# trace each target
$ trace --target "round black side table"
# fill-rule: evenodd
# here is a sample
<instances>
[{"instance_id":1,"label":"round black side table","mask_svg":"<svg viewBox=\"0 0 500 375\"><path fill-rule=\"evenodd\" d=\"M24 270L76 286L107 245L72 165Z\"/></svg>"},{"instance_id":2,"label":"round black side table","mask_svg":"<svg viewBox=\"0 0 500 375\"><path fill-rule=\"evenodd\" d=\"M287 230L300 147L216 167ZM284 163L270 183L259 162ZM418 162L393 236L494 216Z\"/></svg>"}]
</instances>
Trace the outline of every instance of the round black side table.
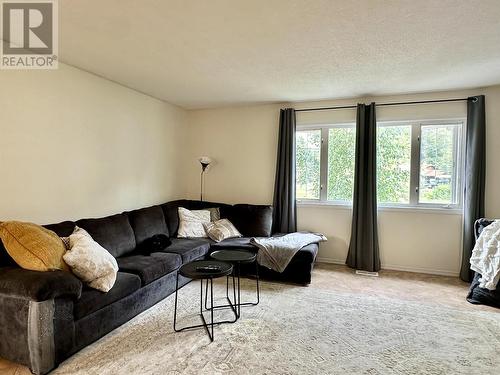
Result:
<instances>
[{"instance_id":1,"label":"round black side table","mask_svg":"<svg viewBox=\"0 0 500 375\"><path fill-rule=\"evenodd\" d=\"M237 319L239 319L241 315L241 306L250 305L254 306L259 304L260 300L259 274L259 270L256 258L256 254L243 249L239 250L221 250L215 251L210 254L210 257L218 261L228 262L234 265L232 276L233 276L233 292L234 290L234 279L235 273L237 278L237 299L235 299L233 304L229 296L229 279L226 280L226 297L229 303L228 305L220 305L212 307L214 308L223 308L236 306L237 310ZM257 298L256 302L251 302L241 303L241 290L240 286L241 266L243 264L248 264L250 263L255 263L256 277L256 292ZM207 297L205 294L205 307L208 311L207 301ZM208 284L207 286L207 293L208 291Z\"/></svg>"},{"instance_id":2,"label":"round black side table","mask_svg":"<svg viewBox=\"0 0 500 375\"><path fill-rule=\"evenodd\" d=\"M214 311L213 300L213 279L233 275L233 293L236 294L234 286L235 282L233 270L233 265L229 263L213 260L201 260L191 262L184 265L177 271L174 313L174 331L177 332L195 328L204 327L211 341L214 342L214 325L225 323L231 323L236 321L238 317L236 308L228 298L229 303L235 315L235 321L214 322L213 311ZM177 314L178 292L179 274L187 278L200 280L200 316L202 324L177 328ZM206 309L210 311L211 319L208 325L206 321L203 312L203 283L206 279L206 285L205 306L207 302L208 286L210 282L211 307Z\"/></svg>"}]
</instances>

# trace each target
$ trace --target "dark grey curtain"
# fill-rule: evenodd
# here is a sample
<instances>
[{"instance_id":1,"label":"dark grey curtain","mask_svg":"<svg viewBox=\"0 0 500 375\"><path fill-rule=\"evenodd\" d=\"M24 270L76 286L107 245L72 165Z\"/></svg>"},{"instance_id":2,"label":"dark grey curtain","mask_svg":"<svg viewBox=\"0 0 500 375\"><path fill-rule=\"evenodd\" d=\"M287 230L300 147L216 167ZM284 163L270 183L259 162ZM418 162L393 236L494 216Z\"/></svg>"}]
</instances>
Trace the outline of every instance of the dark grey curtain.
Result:
<instances>
[{"instance_id":1,"label":"dark grey curtain","mask_svg":"<svg viewBox=\"0 0 500 375\"><path fill-rule=\"evenodd\" d=\"M356 147L352 226L350 243L346 263L350 267L361 270L375 272L380 269L380 264L377 221L376 162L376 111L375 102L368 105L358 104L357 109L356 132Z\"/></svg>"},{"instance_id":2,"label":"dark grey curtain","mask_svg":"<svg viewBox=\"0 0 500 375\"><path fill-rule=\"evenodd\" d=\"M466 136L465 159L464 201L463 224L463 251L460 278L465 281L471 282L473 273L470 269L470 259L475 242L474 231L474 221L484 216L485 186L485 164L486 160L485 151L486 132L485 115L485 97L482 95L468 98L467 105L467 123Z\"/></svg>"},{"instance_id":3,"label":"dark grey curtain","mask_svg":"<svg viewBox=\"0 0 500 375\"><path fill-rule=\"evenodd\" d=\"M282 109L280 112L278 149L273 206L273 232L289 233L296 231L296 181L295 148L296 115L294 109Z\"/></svg>"}]
</instances>

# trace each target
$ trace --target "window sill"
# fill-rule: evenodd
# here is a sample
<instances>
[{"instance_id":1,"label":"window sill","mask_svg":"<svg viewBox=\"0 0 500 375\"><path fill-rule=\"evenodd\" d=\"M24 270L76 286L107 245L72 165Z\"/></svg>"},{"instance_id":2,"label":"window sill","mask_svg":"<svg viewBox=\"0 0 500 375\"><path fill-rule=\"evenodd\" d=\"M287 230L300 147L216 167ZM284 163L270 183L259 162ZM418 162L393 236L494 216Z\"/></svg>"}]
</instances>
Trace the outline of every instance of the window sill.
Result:
<instances>
[{"instance_id":1,"label":"window sill","mask_svg":"<svg viewBox=\"0 0 500 375\"><path fill-rule=\"evenodd\" d=\"M416 206L379 206L377 211L384 212L421 213L437 214L452 215L462 215L462 208L446 208L442 207ZM343 204L335 202L315 201L297 201L297 207L306 207L329 208L344 210L352 210L352 204Z\"/></svg>"}]
</instances>

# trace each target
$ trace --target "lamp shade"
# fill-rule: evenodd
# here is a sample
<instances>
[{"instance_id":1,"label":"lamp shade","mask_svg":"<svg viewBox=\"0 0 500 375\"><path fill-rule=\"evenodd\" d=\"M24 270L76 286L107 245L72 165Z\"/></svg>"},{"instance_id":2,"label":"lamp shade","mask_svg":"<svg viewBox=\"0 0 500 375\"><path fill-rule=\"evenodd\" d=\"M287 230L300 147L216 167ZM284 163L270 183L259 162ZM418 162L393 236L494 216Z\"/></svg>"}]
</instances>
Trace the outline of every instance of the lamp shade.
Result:
<instances>
[{"instance_id":1,"label":"lamp shade","mask_svg":"<svg viewBox=\"0 0 500 375\"><path fill-rule=\"evenodd\" d=\"M201 164L206 166L210 165L213 161L210 157L206 156L202 156L198 158L198 160Z\"/></svg>"}]
</instances>

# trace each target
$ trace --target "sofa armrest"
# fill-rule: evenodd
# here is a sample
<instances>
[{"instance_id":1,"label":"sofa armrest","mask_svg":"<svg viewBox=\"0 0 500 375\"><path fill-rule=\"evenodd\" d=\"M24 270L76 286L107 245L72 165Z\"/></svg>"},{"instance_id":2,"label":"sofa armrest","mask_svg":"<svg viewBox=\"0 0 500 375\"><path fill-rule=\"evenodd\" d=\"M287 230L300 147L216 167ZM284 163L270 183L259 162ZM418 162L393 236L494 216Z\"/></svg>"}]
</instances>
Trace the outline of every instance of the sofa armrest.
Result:
<instances>
[{"instance_id":1,"label":"sofa armrest","mask_svg":"<svg viewBox=\"0 0 500 375\"><path fill-rule=\"evenodd\" d=\"M69 272L61 271L54 271L46 272L32 271L19 268L5 267L0 269L0 293L6 296L10 296L29 299L33 301L44 301L62 297L72 298L76 299L80 298L82 290L82 282Z\"/></svg>"}]
</instances>

